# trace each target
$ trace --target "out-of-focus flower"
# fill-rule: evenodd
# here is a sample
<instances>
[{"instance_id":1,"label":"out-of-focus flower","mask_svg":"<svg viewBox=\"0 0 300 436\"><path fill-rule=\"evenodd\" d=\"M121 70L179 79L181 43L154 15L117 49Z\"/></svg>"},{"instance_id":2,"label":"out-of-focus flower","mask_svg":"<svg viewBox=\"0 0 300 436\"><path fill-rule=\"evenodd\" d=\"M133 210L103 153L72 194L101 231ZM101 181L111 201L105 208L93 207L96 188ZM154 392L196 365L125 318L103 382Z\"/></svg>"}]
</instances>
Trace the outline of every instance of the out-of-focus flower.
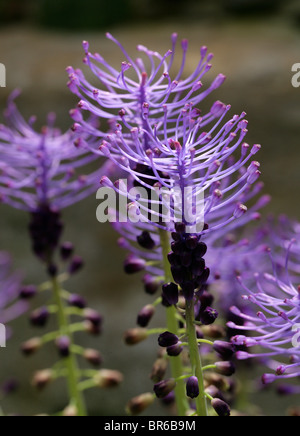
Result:
<instances>
[{"instance_id":1,"label":"out-of-focus flower","mask_svg":"<svg viewBox=\"0 0 300 436\"><path fill-rule=\"evenodd\" d=\"M80 140L76 141L71 131L64 133L54 127L55 117L54 113L48 116L47 126L37 133L33 128L35 117L26 122L18 110L14 101L20 92L16 91L10 97L5 114L6 125L0 125L0 202L7 204L15 208L25 210L31 214L31 220L29 229L34 253L43 260L49 263L54 251L58 246L63 229L60 212L64 208L80 201L96 192L101 174L113 174L114 163L108 161L99 169L92 168L96 157L80 147ZM50 265L49 272L52 276L56 274L55 268Z\"/></svg>"},{"instance_id":2,"label":"out-of-focus flower","mask_svg":"<svg viewBox=\"0 0 300 436\"><path fill-rule=\"evenodd\" d=\"M300 375L300 349L299 345L300 311L299 275L296 282L292 281L288 267L290 249L294 246L293 253L300 249L299 241L292 240L285 256L281 258L280 266L285 265L285 276L280 267L279 271L272 257L274 270L273 274L267 273L256 274L257 292L252 291L240 277L239 281L246 293L243 297L244 302L253 307L258 309L258 313L254 308L252 316L235 307L232 308L232 312L244 320L244 326L238 326L230 321L229 327L241 330L243 334L235 336L232 340L234 344L252 348L250 352L239 351L236 356L241 360L258 357L263 359L265 364L275 371L273 373L263 375L263 383L268 384L278 380L291 379ZM281 246L285 247L286 241L282 240ZM258 346L260 349L253 348ZM278 358L281 363L277 362Z\"/></svg>"},{"instance_id":3,"label":"out-of-focus flower","mask_svg":"<svg viewBox=\"0 0 300 436\"><path fill-rule=\"evenodd\" d=\"M74 134L70 131L64 133L54 127L55 115L50 113L46 125L40 132L34 131L35 116L27 122L19 112L14 101L20 92L16 91L11 96L4 114L6 124L0 125L0 197L1 201L14 207L31 212L35 212L41 209L51 208L55 210L60 210L75 203L96 192L99 181L99 170L92 169L89 165L96 157L80 147L80 141L76 141L77 147L74 146ZM100 173L105 174L110 171L111 163L107 167L101 168Z\"/></svg>"},{"instance_id":4,"label":"out-of-focus flower","mask_svg":"<svg viewBox=\"0 0 300 436\"><path fill-rule=\"evenodd\" d=\"M20 274L12 271L12 264L10 256L4 252L0 252L0 323L5 325L11 321L15 319L21 315L25 312L27 308L27 304L23 301L17 301L20 294L21 282L21 278Z\"/></svg>"}]
</instances>

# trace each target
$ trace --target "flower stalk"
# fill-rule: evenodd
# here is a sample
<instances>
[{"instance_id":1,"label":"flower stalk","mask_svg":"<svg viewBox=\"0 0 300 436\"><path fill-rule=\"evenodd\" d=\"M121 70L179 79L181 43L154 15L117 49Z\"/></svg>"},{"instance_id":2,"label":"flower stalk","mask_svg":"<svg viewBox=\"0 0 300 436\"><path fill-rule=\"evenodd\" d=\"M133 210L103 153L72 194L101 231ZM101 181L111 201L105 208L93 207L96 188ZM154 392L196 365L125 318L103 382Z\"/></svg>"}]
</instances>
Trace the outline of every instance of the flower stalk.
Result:
<instances>
[{"instance_id":1,"label":"flower stalk","mask_svg":"<svg viewBox=\"0 0 300 436\"><path fill-rule=\"evenodd\" d=\"M171 372L173 378L178 380L175 390L175 398L179 416L186 416L186 412L188 411L189 407L185 391L185 383L181 378L184 374L182 362L180 356L170 358ZM163 259L165 275L165 281L170 282L173 280L169 261L168 260L168 256L170 249L170 240L168 232L160 229L160 235L161 245L163 252ZM167 309L167 327L168 331L176 335L179 335L179 328L176 309L173 305Z\"/></svg>"},{"instance_id":2,"label":"flower stalk","mask_svg":"<svg viewBox=\"0 0 300 436\"><path fill-rule=\"evenodd\" d=\"M186 319L188 342L189 351L192 367L192 371L194 376L198 379L199 389L200 395L196 398L196 402L197 412L198 416L208 416L207 409L206 399L205 395L204 386L203 370L197 337L195 327L194 301L187 301L186 306Z\"/></svg>"}]
</instances>

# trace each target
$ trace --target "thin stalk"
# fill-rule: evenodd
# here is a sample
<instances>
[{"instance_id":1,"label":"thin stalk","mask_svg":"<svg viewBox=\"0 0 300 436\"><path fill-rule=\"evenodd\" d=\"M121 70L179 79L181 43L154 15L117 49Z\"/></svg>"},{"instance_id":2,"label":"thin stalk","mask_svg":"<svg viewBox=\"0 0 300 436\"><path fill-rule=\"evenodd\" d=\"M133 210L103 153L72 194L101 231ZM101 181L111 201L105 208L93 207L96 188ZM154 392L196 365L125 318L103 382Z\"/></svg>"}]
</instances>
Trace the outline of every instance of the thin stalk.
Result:
<instances>
[{"instance_id":1,"label":"thin stalk","mask_svg":"<svg viewBox=\"0 0 300 436\"><path fill-rule=\"evenodd\" d=\"M84 400L81 392L79 388L80 376L77 360L74 353L72 349L74 345L73 336L69 328L70 322L69 318L66 313L63 299L61 296L61 289L60 284L57 278L53 278L52 282L54 295L58 310L57 316L61 335L69 337L71 345L70 349L70 353L69 357L65 358L64 362L66 369L69 395L70 397L70 404L74 405L77 410L78 416L87 416L87 412Z\"/></svg>"},{"instance_id":2,"label":"thin stalk","mask_svg":"<svg viewBox=\"0 0 300 436\"><path fill-rule=\"evenodd\" d=\"M176 386L175 391L175 395L178 414L180 416L186 416L189 406L186 395L185 382L180 379L184 374L183 368L182 361L180 356L176 357L172 357L170 361L172 377L175 379L179 379ZM164 264L165 278L165 282L168 283L173 281L170 265L168 259L168 255L170 251L170 240L169 235L167 231L160 230L160 237L163 254ZM167 327L168 331L178 336L179 336L179 327L177 319L177 312L175 306L170 306L172 307L167 308Z\"/></svg>"},{"instance_id":3,"label":"thin stalk","mask_svg":"<svg viewBox=\"0 0 300 436\"><path fill-rule=\"evenodd\" d=\"M199 385L199 391L200 393L196 400L196 404L197 412L198 416L208 416L207 405L204 386L204 382L203 371L199 349L196 331L195 326L194 303L193 301L188 301L186 305L186 315L187 331L188 339L189 351L192 367L193 376L197 377Z\"/></svg>"}]
</instances>

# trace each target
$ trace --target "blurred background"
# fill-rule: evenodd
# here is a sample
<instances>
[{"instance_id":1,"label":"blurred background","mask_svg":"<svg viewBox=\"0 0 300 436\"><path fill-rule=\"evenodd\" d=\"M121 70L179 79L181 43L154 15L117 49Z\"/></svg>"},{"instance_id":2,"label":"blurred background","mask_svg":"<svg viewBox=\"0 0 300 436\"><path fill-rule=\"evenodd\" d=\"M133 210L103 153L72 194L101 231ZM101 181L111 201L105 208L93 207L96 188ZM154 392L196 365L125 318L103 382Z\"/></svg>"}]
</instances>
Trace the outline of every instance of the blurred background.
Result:
<instances>
[{"instance_id":1,"label":"blurred background","mask_svg":"<svg viewBox=\"0 0 300 436\"><path fill-rule=\"evenodd\" d=\"M272 195L273 201L266 212L276 214L285 213L300 220L299 186L300 88L296 89L291 86L291 66L300 61L300 2L291 0L117 0L110 2L102 0L0 0L0 62L7 66L7 88L0 88L0 111L4 109L9 92L18 87L24 90L18 104L25 116L38 115L41 125L48 111L57 111L59 127L68 128L71 123L67 113L78 101L66 88L67 76L64 69L68 66L82 67L82 39L89 40L92 50L100 53L117 67L124 60L118 48L105 39L105 31L111 31L134 57L136 44L142 44L162 53L170 47L170 36L174 31L191 42L186 73L192 71L199 58L199 47L206 44L215 55L213 74L224 73L229 78L213 97L232 104L234 112L246 111L250 122L248 142L264 145L259 157L262 164L265 191ZM117 247L117 237L108 225L98 225L95 214L97 203L92 197L81 205L68 210L64 213L66 226L65 239L73 241L86 262L86 269L67 286L70 290L84 294L92 306L99 309L105 317L104 334L100 339L91 338L84 344L101 349L105 359L104 367L123 370L126 382L116 391L88 393L90 409L97 415L124 415L124 405L131 397L153 388L148 376L156 354L155 339L134 348L126 348L121 339L125 330L135 325L135 313L152 299L144 295L138 278L127 278L122 271L123 253ZM4 402L7 413L21 413L28 415L50 411L65 404L64 390L58 382L39 395L30 386L30 376L34 370L49 365L51 349L45 349L34 359L25 360L19 353L20 342L37 333L31 330L25 317L14 324L15 334L5 350L0 348L0 381L8 375L19 378L21 385L19 393ZM16 268L23 270L28 283L39 283L46 278L30 252L27 230L28 216L0 205L0 248L12 252ZM283 414L298 398L283 400L267 392L255 397L255 403L265 413L271 415ZM154 406L149 412L154 415L169 413L162 408ZM163 319L162 311L156 321L158 327Z\"/></svg>"}]
</instances>

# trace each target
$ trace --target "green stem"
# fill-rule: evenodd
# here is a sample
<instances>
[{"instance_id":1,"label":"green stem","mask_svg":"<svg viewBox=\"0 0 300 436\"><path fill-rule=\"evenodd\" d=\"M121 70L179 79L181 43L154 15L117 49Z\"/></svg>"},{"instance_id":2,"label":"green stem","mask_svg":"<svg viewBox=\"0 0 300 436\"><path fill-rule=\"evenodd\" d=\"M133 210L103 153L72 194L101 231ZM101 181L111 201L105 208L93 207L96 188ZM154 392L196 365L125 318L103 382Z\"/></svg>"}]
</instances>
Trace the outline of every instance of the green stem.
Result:
<instances>
[{"instance_id":1,"label":"green stem","mask_svg":"<svg viewBox=\"0 0 300 436\"><path fill-rule=\"evenodd\" d=\"M172 377L175 379L179 379L176 386L175 391L176 404L177 406L179 416L186 416L189 406L186 395L185 383L184 380L180 380L180 379L184 373L181 358L180 356L176 357L172 357L170 361ZM173 281L170 264L168 260L168 255L170 251L170 241L168 232L160 229L160 237L163 254L164 264L165 278L166 284ZM172 306L167 309L167 327L168 331L178 336L179 336L179 327L177 319L177 312L176 307Z\"/></svg>"},{"instance_id":2,"label":"green stem","mask_svg":"<svg viewBox=\"0 0 300 436\"><path fill-rule=\"evenodd\" d=\"M204 387L204 381L203 372L200 354L195 326L194 303L193 301L187 301L186 306L186 317L188 340L190 356L192 367L193 374L198 380L200 393L196 400L196 404L197 412L198 416L208 416L206 399Z\"/></svg>"},{"instance_id":3,"label":"green stem","mask_svg":"<svg viewBox=\"0 0 300 436\"><path fill-rule=\"evenodd\" d=\"M76 357L72 349L74 345L73 336L69 328L69 324L70 324L68 316L66 314L65 307L61 293L61 289L59 281L55 277L52 282L54 295L55 299L58 309L58 319L60 330L60 334L64 336L68 336L71 344L69 357L64 359L64 363L66 368L67 374L68 387L70 399L70 404L74 405L76 408L79 416L87 416L86 406L81 392L78 387L80 380L79 370Z\"/></svg>"}]
</instances>

